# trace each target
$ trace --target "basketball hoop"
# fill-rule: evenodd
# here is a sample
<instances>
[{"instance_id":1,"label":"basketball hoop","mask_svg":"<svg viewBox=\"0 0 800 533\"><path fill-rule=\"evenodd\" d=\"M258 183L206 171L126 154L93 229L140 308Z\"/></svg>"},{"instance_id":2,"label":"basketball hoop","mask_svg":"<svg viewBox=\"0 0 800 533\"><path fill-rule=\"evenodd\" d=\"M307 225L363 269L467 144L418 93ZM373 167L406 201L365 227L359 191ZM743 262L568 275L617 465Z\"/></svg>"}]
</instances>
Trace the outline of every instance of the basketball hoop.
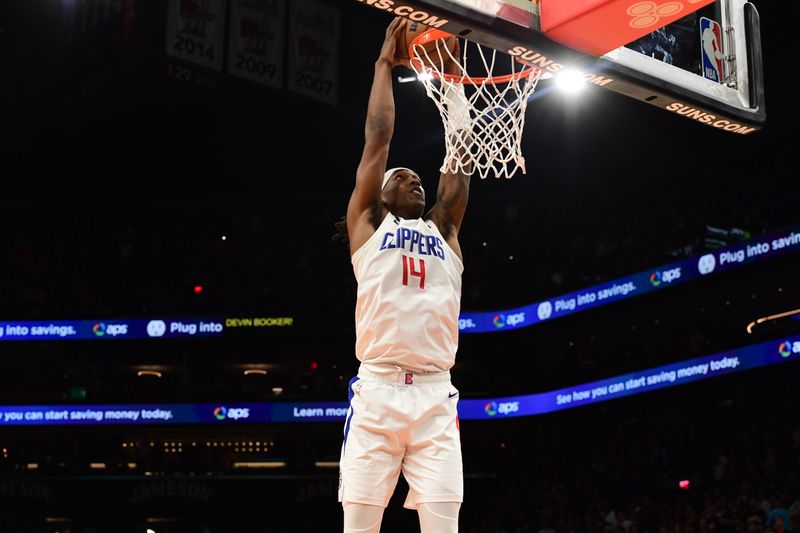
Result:
<instances>
[{"instance_id":1,"label":"basketball hoop","mask_svg":"<svg viewBox=\"0 0 800 533\"><path fill-rule=\"evenodd\" d=\"M495 177L511 178L519 168L525 173L525 161L521 151L521 141L528 99L535 90L542 71L508 56L509 65L500 65L506 62L498 57L499 52L468 41L463 41L462 58L456 58L443 40L453 36L441 30L431 29L417 36L409 45L410 65L426 88L426 94L434 101L441 115L445 131L446 154L440 171L471 174L477 169L482 180L492 173ZM473 74L468 73L468 57L467 50L470 45L474 48L479 59L471 67ZM469 87L469 94L463 89Z\"/></svg>"}]
</instances>

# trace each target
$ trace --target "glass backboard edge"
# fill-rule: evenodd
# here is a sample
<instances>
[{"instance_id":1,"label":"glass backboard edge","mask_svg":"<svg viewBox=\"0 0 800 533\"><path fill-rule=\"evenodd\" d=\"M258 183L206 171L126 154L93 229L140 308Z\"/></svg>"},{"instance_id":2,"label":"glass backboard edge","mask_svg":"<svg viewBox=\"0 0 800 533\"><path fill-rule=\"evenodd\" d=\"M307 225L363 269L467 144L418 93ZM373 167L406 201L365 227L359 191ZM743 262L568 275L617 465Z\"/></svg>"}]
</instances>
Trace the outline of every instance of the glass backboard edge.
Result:
<instances>
[{"instance_id":1,"label":"glass backboard edge","mask_svg":"<svg viewBox=\"0 0 800 533\"><path fill-rule=\"evenodd\" d=\"M746 99L726 97L714 98L695 87L683 87L673 80L660 78L654 73L642 72L630 66L588 55L551 40L541 33L473 9L463 3L456 4L445 0L357 0L360 4L371 7L429 25L522 59L554 75L569 68L583 71L589 84L632 98L717 129L740 134L748 134L758 130L765 124L766 116L763 100L763 65L761 57L759 16L753 5L745 1L745 37L751 39L747 45L748 94Z\"/></svg>"}]
</instances>

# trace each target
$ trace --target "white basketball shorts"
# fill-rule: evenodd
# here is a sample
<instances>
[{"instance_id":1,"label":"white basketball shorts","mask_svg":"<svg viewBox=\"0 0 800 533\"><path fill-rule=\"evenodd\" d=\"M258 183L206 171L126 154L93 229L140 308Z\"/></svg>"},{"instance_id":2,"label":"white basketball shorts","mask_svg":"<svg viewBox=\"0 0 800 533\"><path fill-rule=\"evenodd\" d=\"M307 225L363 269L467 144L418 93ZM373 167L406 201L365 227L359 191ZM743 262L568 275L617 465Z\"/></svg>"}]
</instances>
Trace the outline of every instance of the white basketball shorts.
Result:
<instances>
[{"instance_id":1,"label":"white basketball shorts","mask_svg":"<svg viewBox=\"0 0 800 533\"><path fill-rule=\"evenodd\" d=\"M420 503L435 502L463 502L463 474L459 424L457 416L458 391L450 382L450 373L418 374L407 372L396 372L388 375L372 373L362 368L349 384L349 407L344 429L344 436L340 460L339 501L367 504L386 507L391 499L401 471L409 486L409 492L403 507L415 510Z\"/></svg>"}]
</instances>

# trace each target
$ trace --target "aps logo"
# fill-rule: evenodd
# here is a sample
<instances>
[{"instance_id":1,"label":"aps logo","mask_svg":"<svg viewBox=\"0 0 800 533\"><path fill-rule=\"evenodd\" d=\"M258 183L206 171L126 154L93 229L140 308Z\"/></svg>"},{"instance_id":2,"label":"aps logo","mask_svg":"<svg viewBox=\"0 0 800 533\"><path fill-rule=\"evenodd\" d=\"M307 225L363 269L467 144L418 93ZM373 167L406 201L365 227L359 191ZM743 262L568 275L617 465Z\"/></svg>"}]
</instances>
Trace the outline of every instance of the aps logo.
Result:
<instances>
[{"instance_id":1,"label":"aps logo","mask_svg":"<svg viewBox=\"0 0 800 533\"><path fill-rule=\"evenodd\" d=\"M519 402L506 402L498 403L491 401L486 404L484 408L485 413L489 416L492 417L499 413L503 415L508 415L519 411Z\"/></svg>"},{"instance_id":2,"label":"aps logo","mask_svg":"<svg viewBox=\"0 0 800 533\"><path fill-rule=\"evenodd\" d=\"M648 279L653 287L658 287L663 283L668 284L676 280L680 279L681 275L681 268L677 267L663 272L657 271L653 272Z\"/></svg>"},{"instance_id":3,"label":"aps logo","mask_svg":"<svg viewBox=\"0 0 800 533\"><path fill-rule=\"evenodd\" d=\"M781 356L785 358L789 357L792 353L799 354L800 352L800 341L796 341L793 343L790 341L784 341L778 345L778 350Z\"/></svg>"},{"instance_id":4,"label":"aps logo","mask_svg":"<svg viewBox=\"0 0 800 533\"><path fill-rule=\"evenodd\" d=\"M493 325L498 329L503 329L506 325L511 327L519 325L525 322L525 315L524 311L519 313L513 314L507 316L501 313L495 315L492 320Z\"/></svg>"},{"instance_id":5,"label":"aps logo","mask_svg":"<svg viewBox=\"0 0 800 533\"><path fill-rule=\"evenodd\" d=\"M224 406L218 406L213 411L213 416L218 420L222 420L229 419L233 420L246 419L250 416L250 408L227 408Z\"/></svg>"},{"instance_id":6,"label":"aps logo","mask_svg":"<svg viewBox=\"0 0 800 533\"><path fill-rule=\"evenodd\" d=\"M128 332L128 324L106 324L102 322L93 324L92 331L96 337L103 337L107 335L111 337L122 335L126 335Z\"/></svg>"}]
</instances>

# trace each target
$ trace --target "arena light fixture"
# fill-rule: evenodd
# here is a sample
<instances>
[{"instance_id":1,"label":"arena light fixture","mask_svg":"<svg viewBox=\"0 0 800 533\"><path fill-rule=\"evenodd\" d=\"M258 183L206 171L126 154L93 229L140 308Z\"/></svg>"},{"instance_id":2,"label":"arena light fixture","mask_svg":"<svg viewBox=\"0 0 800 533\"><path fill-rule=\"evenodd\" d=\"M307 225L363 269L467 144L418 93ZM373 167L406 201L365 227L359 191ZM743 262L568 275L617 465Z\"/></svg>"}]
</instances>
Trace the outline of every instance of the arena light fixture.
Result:
<instances>
[{"instance_id":1,"label":"arena light fixture","mask_svg":"<svg viewBox=\"0 0 800 533\"><path fill-rule=\"evenodd\" d=\"M563 92L567 94L578 94L586 85L586 80L585 76L582 72L575 70L565 70L557 75L555 78L555 82L558 88Z\"/></svg>"},{"instance_id":2,"label":"arena light fixture","mask_svg":"<svg viewBox=\"0 0 800 533\"><path fill-rule=\"evenodd\" d=\"M239 462L234 462L233 464L234 468L241 469L271 469L282 468L286 466L286 461L241 461Z\"/></svg>"},{"instance_id":3,"label":"arena light fixture","mask_svg":"<svg viewBox=\"0 0 800 533\"><path fill-rule=\"evenodd\" d=\"M800 315L800 309L795 309L795 310L768 316L760 318L748 324L747 329L748 334L752 334L755 327L760 324L770 321L794 315Z\"/></svg>"}]
</instances>

